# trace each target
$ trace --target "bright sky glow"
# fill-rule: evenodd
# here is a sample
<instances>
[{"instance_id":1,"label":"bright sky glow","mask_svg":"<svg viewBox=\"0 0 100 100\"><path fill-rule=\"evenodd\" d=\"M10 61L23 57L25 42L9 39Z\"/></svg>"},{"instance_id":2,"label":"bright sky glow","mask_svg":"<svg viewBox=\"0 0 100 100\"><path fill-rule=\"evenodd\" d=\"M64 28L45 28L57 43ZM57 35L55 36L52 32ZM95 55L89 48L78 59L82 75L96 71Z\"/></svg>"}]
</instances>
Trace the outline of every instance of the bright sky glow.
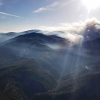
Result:
<instances>
[{"instance_id":1,"label":"bright sky glow","mask_svg":"<svg viewBox=\"0 0 100 100\"><path fill-rule=\"evenodd\" d=\"M93 10L91 9L95 9L99 7L100 7L100 0L82 0L82 3L86 6L89 11Z\"/></svg>"}]
</instances>

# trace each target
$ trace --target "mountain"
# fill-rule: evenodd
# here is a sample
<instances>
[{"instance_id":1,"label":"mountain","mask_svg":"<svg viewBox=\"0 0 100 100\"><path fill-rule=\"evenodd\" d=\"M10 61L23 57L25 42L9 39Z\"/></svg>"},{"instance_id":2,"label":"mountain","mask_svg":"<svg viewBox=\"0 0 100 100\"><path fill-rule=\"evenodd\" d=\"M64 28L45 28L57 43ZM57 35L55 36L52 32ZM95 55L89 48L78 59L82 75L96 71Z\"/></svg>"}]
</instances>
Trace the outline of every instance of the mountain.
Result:
<instances>
[{"instance_id":1,"label":"mountain","mask_svg":"<svg viewBox=\"0 0 100 100\"><path fill-rule=\"evenodd\" d=\"M7 33L0 33L0 43L4 43L3 42L8 40L17 36L17 33L11 32Z\"/></svg>"},{"instance_id":2,"label":"mountain","mask_svg":"<svg viewBox=\"0 0 100 100\"><path fill-rule=\"evenodd\" d=\"M9 100L13 99L14 100L23 100L28 98L31 99L31 98L34 94L35 93L39 93L48 91L48 90L53 88L56 86L57 82L56 82L60 74L60 68L56 65L60 65L59 63L57 64L54 61L54 59L59 60L59 57L58 59L55 53L57 53L56 52L44 44L49 43L53 43L55 42L59 44L59 39L64 40L64 39L57 37L51 36L47 36L43 34L39 33L29 33L31 34L20 35L16 37L6 41L6 43L1 46L0 49L0 62L1 66L0 69L1 77L0 75L1 90L1 94L0 98ZM3 96L7 95L6 96L6 97Z\"/></svg>"},{"instance_id":3,"label":"mountain","mask_svg":"<svg viewBox=\"0 0 100 100\"><path fill-rule=\"evenodd\" d=\"M88 69L85 69L85 68L74 71L67 75L62 77L62 78L59 84L51 91L50 91L47 93L36 94L32 100L47 100L45 99L54 100L52 99L57 100L99 100L100 98L100 94L99 96L100 91L99 87L100 87L99 83L100 84L99 78L100 80L100 66L96 65L95 64L100 63L100 62L97 62L95 63L94 62L94 66L93 64L91 68L89 65Z\"/></svg>"},{"instance_id":4,"label":"mountain","mask_svg":"<svg viewBox=\"0 0 100 100\"><path fill-rule=\"evenodd\" d=\"M57 35L56 36L57 32L55 32L51 34L44 34L48 32L44 32L39 30L30 30L18 33L14 33L4 34L2 35L6 38L7 36L11 38L1 42L0 47L0 100L99 100L100 98L99 94L100 94L99 86L100 82L99 80L100 78L100 64L99 55L97 57L97 50L99 54L99 44L100 37L88 40L85 39L81 44L72 44L70 43L72 42L65 38L63 38ZM57 33L62 34L60 31Z\"/></svg>"},{"instance_id":5,"label":"mountain","mask_svg":"<svg viewBox=\"0 0 100 100\"><path fill-rule=\"evenodd\" d=\"M83 42L82 46L83 44L83 48L87 49L89 55L91 55L91 54L95 56L100 56L100 38L97 38L95 39Z\"/></svg>"}]
</instances>

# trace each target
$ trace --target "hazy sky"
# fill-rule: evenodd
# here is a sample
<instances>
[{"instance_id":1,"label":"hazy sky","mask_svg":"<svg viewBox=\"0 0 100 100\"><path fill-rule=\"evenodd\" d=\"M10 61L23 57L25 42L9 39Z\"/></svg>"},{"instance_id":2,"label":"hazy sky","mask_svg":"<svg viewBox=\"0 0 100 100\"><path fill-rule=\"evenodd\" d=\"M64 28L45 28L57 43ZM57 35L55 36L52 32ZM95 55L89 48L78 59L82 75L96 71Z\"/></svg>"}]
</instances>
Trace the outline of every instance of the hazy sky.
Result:
<instances>
[{"instance_id":1,"label":"hazy sky","mask_svg":"<svg viewBox=\"0 0 100 100\"><path fill-rule=\"evenodd\" d=\"M99 15L100 8L98 7L95 9L91 9L93 10L88 11L87 6L82 3L82 0L0 0L0 32L16 31L20 31L32 29L47 29L55 27L61 27L59 26L63 25L67 23L70 23L84 21L89 18L95 17L96 19L100 20L100 13Z\"/></svg>"}]
</instances>

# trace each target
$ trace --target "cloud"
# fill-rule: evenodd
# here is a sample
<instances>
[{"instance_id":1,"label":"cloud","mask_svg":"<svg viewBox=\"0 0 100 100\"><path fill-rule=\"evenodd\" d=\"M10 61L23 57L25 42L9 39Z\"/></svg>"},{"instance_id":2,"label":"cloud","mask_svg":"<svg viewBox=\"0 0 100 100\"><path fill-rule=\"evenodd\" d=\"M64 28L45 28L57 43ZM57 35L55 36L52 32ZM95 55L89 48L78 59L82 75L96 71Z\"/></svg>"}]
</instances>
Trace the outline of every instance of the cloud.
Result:
<instances>
[{"instance_id":1,"label":"cloud","mask_svg":"<svg viewBox=\"0 0 100 100\"><path fill-rule=\"evenodd\" d=\"M25 19L28 20L28 18L26 18L19 16L7 13L3 12L0 12L0 17L3 19L7 17L8 16L12 17Z\"/></svg>"},{"instance_id":2,"label":"cloud","mask_svg":"<svg viewBox=\"0 0 100 100\"><path fill-rule=\"evenodd\" d=\"M41 7L43 8L40 8L34 11L34 13L37 13L49 10L49 9L45 7Z\"/></svg>"},{"instance_id":3,"label":"cloud","mask_svg":"<svg viewBox=\"0 0 100 100\"><path fill-rule=\"evenodd\" d=\"M59 2L54 2L54 3L46 7L54 7L59 5Z\"/></svg>"},{"instance_id":4,"label":"cloud","mask_svg":"<svg viewBox=\"0 0 100 100\"><path fill-rule=\"evenodd\" d=\"M39 8L38 9L33 11L32 13L38 13L46 11L52 11L53 9L57 9L58 11L58 7L63 7L61 8L65 7L74 1L76 0L66 0L68 1L64 0L63 1L61 0L57 1L59 2L54 2L51 4L47 6ZM64 8L64 10L65 10L65 9Z\"/></svg>"},{"instance_id":5,"label":"cloud","mask_svg":"<svg viewBox=\"0 0 100 100\"><path fill-rule=\"evenodd\" d=\"M1 15L14 17L21 18L20 16L15 15L3 12L0 12Z\"/></svg>"},{"instance_id":6,"label":"cloud","mask_svg":"<svg viewBox=\"0 0 100 100\"><path fill-rule=\"evenodd\" d=\"M58 6L59 4L59 2L55 2L45 7L42 7L32 12L33 13L37 13L50 10L54 7Z\"/></svg>"},{"instance_id":7,"label":"cloud","mask_svg":"<svg viewBox=\"0 0 100 100\"><path fill-rule=\"evenodd\" d=\"M42 26L38 27L43 30L54 31L62 31L71 33L82 34L83 31L88 27L88 28L91 27L97 27L97 29L100 28L100 21L99 21L95 18L90 18L92 19L88 19L84 22L80 21L81 22L67 23L60 23L60 26L56 27Z\"/></svg>"},{"instance_id":8,"label":"cloud","mask_svg":"<svg viewBox=\"0 0 100 100\"><path fill-rule=\"evenodd\" d=\"M71 23L60 23L60 26L56 27L41 26L40 25L39 29L44 30L51 31L53 33L52 31L61 31L64 33L58 32L56 32L59 36L69 39L70 41L78 43L79 41L83 40L84 37L86 40L95 38L98 33L99 30L100 32L100 21L99 21L95 18L90 18L92 19L88 19L84 22L80 22L76 23L77 22Z\"/></svg>"}]
</instances>

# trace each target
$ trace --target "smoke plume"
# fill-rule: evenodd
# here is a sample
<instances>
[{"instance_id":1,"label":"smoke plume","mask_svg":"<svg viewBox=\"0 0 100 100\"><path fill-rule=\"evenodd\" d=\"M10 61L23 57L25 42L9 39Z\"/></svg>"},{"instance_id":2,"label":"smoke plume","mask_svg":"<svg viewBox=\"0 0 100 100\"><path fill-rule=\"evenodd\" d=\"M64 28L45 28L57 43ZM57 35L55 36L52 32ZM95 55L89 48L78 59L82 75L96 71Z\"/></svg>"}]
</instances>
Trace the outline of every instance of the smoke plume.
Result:
<instances>
[{"instance_id":1,"label":"smoke plume","mask_svg":"<svg viewBox=\"0 0 100 100\"><path fill-rule=\"evenodd\" d=\"M70 40L72 42L77 43L82 40L87 40L87 37L89 39L91 35L93 38L94 34L95 36L96 34L100 29L100 21L99 21L95 18L90 18L92 19L88 19L84 22L72 23L73 24L65 23L61 23L61 26L59 27L52 27L42 26L41 29L46 30L52 31L51 30L53 31L50 33L55 33L56 32L57 35L60 36ZM57 31L61 31L62 32L59 32ZM58 35L57 33L58 32Z\"/></svg>"}]
</instances>

